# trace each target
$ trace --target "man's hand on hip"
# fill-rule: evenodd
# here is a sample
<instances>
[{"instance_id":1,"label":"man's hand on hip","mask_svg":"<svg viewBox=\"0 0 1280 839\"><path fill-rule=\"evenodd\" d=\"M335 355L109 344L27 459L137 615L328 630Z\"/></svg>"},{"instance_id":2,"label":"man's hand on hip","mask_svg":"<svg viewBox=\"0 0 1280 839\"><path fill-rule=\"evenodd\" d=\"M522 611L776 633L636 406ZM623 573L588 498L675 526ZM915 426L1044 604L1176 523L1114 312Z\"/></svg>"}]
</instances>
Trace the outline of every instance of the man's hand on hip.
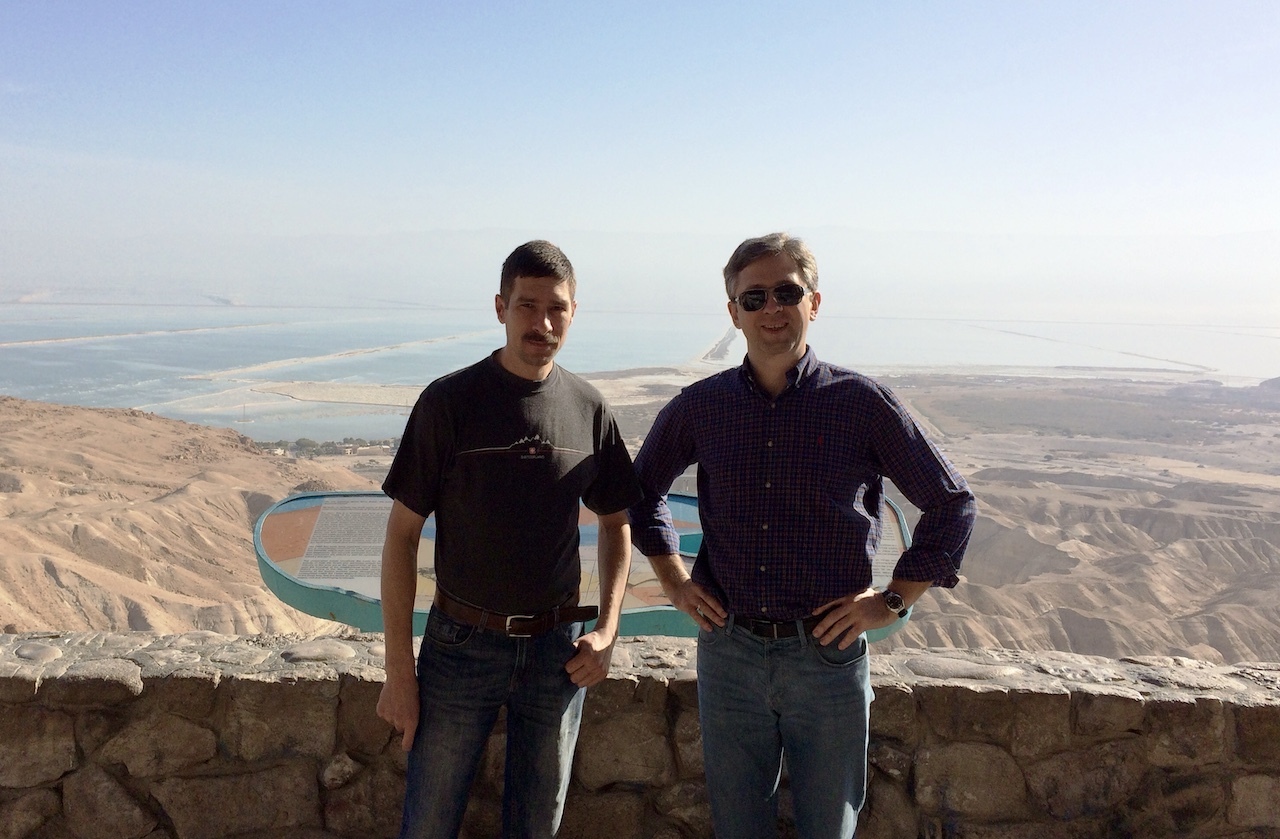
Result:
<instances>
[{"instance_id":1,"label":"man's hand on hip","mask_svg":"<svg viewBox=\"0 0 1280 839\"><path fill-rule=\"evenodd\" d=\"M862 633L893 624L898 618L885 607L877 591L872 588L836 599L818 607L813 611L813 615L823 615L822 619L812 632L823 646L829 645L839 639L838 649L847 649Z\"/></svg>"},{"instance_id":2,"label":"man's hand on hip","mask_svg":"<svg viewBox=\"0 0 1280 839\"><path fill-rule=\"evenodd\" d=\"M687 576L684 580L670 587L666 587L666 593L674 606L692 617L702 630L711 631L712 625L723 628L728 613L715 596Z\"/></svg>"}]
</instances>

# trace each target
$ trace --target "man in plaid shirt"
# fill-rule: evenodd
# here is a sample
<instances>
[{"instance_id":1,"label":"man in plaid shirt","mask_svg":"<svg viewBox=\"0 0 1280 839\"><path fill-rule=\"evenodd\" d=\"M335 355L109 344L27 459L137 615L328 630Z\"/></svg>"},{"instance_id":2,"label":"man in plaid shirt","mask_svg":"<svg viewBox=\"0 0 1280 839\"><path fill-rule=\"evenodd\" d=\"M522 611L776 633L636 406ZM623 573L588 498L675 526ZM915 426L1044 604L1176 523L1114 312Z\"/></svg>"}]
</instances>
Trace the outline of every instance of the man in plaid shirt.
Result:
<instances>
[{"instance_id":1,"label":"man in plaid shirt","mask_svg":"<svg viewBox=\"0 0 1280 839\"><path fill-rule=\"evenodd\" d=\"M819 361L805 340L821 304L815 258L803 241L780 233L747 240L739 246L724 269L729 314L749 346L744 364L687 387L661 411L635 462L646 498L630 510L633 543L648 557L671 602L698 622L699 703L707 782L716 835L722 839L755 839L777 835L777 789L784 753L799 834L807 839L852 838L865 797L870 687L866 632L898 621L930 586L954 586L975 518L975 500L965 481L888 389L858 373ZM885 477L922 511L911 542L884 591L871 588L871 561L879 542ZM697 484L704 543L690 575L678 554L679 541L664 498L673 481L691 464L698 463Z\"/></svg>"}]
</instances>

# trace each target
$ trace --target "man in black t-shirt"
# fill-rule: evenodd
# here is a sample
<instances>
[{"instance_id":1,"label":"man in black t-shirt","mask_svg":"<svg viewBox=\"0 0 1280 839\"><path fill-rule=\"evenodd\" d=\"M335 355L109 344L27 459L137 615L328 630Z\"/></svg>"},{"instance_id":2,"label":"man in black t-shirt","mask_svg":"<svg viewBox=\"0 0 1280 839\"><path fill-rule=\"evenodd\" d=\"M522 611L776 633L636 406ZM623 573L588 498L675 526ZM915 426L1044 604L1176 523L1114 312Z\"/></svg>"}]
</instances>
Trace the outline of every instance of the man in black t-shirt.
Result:
<instances>
[{"instance_id":1,"label":"man in black t-shirt","mask_svg":"<svg viewBox=\"0 0 1280 839\"><path fill-rule=\"evenodd\" d=\"M403 734L402 745L409 753L402 837L456 837L480 757L501 708L508 712L503 817L505 837L553 837L562 813L585 688L605 679L617 633L630 553L626 508L641 497L630 459L609 408L595 388L552 362L574 316L576 283L569 259L551 243L536 240L516 248L504 264L495 309L506 330L506 345L478 363L432 382L417 402L383 489L394 500L383 551L382 596L387 675L377 712ZM411 646L419 537L427 515L436 514L435 567L437 591L415 669ZM599 516L600 617L592 632L582 632L596 608L579 606L578 511L581 502Z\"/></svg>"}]
</instances>

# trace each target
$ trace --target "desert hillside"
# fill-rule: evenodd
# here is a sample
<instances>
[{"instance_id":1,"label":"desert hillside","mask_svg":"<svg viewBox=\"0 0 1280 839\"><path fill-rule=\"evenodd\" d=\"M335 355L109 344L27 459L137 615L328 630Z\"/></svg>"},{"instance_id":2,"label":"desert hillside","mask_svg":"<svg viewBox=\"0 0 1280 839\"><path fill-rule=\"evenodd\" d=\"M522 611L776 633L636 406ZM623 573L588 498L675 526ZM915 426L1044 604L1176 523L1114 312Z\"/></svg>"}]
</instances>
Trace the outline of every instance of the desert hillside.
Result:
<instances>
[{"instance_id":1,"label":"desert hillside","mask_svg":"<svg viewBox=\"0 0 1280 839\"><path fill-rule=\"evenodd\" d=\"M923 601L906 630L886 642L892 646L954 646L1060 650L1104 656L1179 655L1215 662L1280 661L1280 391L1275 380L1259 387L1229 388L1210 383L1173 384L1094 380L914 378L894 387L927 420L969 479L979 499L980 516L959 587L949 591L935 589Z\"/></svg>"},{"instance_id":2,"label":"desert hillside","mask_svg":"<svg viewBox=\"0 0 1280 839\"><path fill-rule=\"evenodd\" d=\"M297 488L372 488L372 482L338 466L262 455L248 439L230 430L211 429L132 410L99 410L37 403L0 396L0 631L88 630L181 632L197 628L237 634L331 631L335 626L286 607L262 585L252 543L252 524L263 509Z\"/></svg>"},{"instance_id":3,"label":"desert hillside","mask_svg":"<svg viewBox=\"0 0 1280 839\"><path fill-rule=\"evenodd\" d=\"M1280 388L1275 381L1257 387L1083 379L917 376L884 379L916 412L968 477L979 497L979 520L958 588L926 594L906 628L880 646L1051 649L1104 656L1175 655L1227 663L1280 660ZM209 429L134 411L62 407L0 397L0 631L149 629L168 633L198 628L237 633L321 631L334 628L283 606L260 582L251 541L252 522L266 506L300 487L375 488L375 480L342 467L349 457L306 462L265 456L234 431ZM632 371L593 378L613 403L628 441L638 445L659 407L688 377L678 371Z\"/></svg>"}]
</instances>

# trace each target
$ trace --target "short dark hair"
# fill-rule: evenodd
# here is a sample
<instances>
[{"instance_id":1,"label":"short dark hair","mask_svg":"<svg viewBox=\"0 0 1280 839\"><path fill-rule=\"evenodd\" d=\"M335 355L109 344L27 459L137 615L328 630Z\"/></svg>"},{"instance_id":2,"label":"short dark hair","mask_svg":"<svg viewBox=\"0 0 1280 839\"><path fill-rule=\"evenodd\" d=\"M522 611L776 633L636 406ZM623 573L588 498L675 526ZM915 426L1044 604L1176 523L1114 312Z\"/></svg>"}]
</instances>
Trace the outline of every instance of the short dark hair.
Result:
<instances>
[{"instance_id":1,"label":"short dark hair","mask_svg":"<svg viewBox=\"0 0 1280 839\"><path fill-rule=\"evenodd\" d=\"M811 291L816 291L818 286L818 274L815 257L803 240L786 233L778 232L745 240L736 249L723 269L726 291L731 300L734 296L737 275L748 266L759 259L780 254L786 254L794 260L799 268L804 285Z\"/></svg>"},{"instance_id":2,"label":"short dark hair","mask_svg":"<svg viewBox=\"0 0 1280 839\"><path fill-rule=\"evenodd\" d=\"M576 280L573 267L566 255L556 245L544 240L534 240L521 245L514 250L503 263L500 282L500 296L504 301L508 301L516 278L521 276L530 278L553 277L569 284L570 299L576 299Z\"/></svg>"}]
</instances>

